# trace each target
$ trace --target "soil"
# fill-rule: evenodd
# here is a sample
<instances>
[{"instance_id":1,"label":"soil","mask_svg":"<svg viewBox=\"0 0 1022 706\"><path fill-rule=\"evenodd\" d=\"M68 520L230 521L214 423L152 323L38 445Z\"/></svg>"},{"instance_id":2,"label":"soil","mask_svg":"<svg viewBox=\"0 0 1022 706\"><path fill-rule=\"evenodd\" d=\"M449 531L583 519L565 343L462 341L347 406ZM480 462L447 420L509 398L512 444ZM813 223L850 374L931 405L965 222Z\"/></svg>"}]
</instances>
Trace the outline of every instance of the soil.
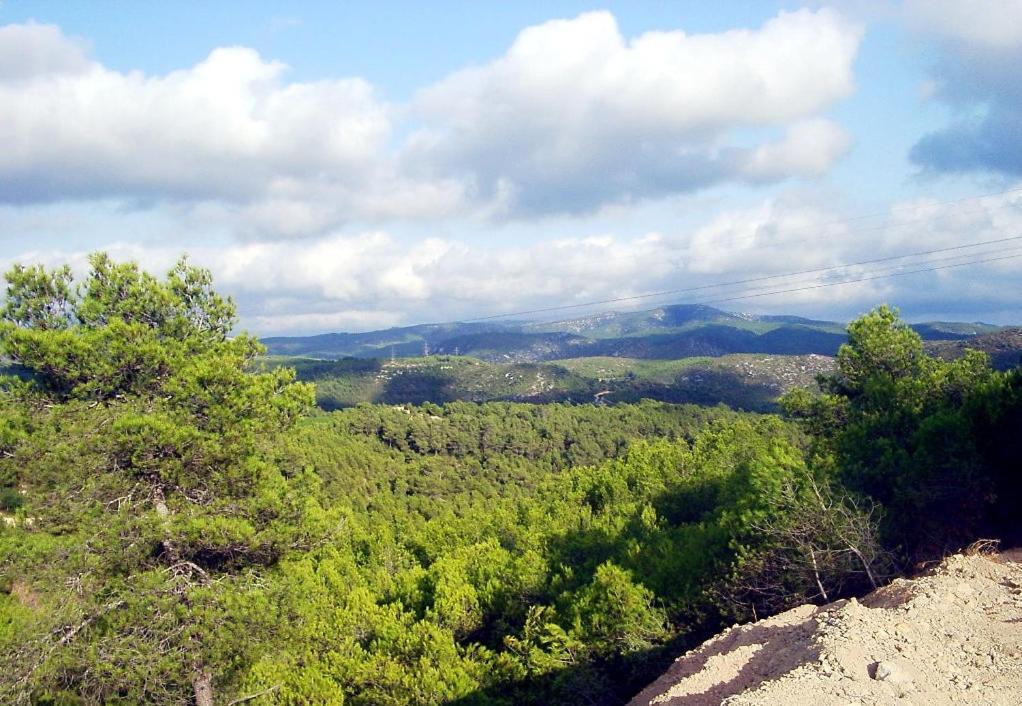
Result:
<instances>
[{"instance_id":1,"label":"soil","mask_svg":"<svg viewBox=\"0 0 1022 706\"><path fill-rule=\"evenodd\" d=\"M731 628L678 658L663 676L634 698L628 706L753 706L768 705L842 706L883 704L941 706L956 704L1011 706L1022 704L1022 563L1022 549L994 554L952 555L929 573L910 580L900 579L858 600L843 600L824 606L804 605L762 621Z\"/></svg>"}]
</instances>

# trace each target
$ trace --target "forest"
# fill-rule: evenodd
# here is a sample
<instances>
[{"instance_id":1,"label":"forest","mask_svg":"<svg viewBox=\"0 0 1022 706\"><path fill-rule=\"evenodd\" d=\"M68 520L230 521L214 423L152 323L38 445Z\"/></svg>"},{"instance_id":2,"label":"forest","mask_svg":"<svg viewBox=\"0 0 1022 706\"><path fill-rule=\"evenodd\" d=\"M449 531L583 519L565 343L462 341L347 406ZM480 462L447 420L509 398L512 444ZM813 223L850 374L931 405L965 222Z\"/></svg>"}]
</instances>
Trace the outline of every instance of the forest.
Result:
<instances>
[{"instance_id":1,"label":"forest","mask_svg":"<svg viewBox=\"0 0 1022 706\"><path fill-rule=\"evenodd\" d=\"M1019 543L1022 369L994 370L984 352L935 357L892 307L881 305L851 323L832 372L821 374L816 385L787 391L776 415L648 400L617 404L485 402L359 405L328 412L316 408L314 384L298 381L292 369L257 364L264 350L254 338L236 333L236 304L216 293L210 274L182 260L162 279L98 253L81 279L68 268L16 267L8 272L0 317L0 350L7 372L0 385L0 702L13 704L380 705L623 704L681 652L722 628L797 605L856 595L982 538Z\"/></svg>"}]
</instances>

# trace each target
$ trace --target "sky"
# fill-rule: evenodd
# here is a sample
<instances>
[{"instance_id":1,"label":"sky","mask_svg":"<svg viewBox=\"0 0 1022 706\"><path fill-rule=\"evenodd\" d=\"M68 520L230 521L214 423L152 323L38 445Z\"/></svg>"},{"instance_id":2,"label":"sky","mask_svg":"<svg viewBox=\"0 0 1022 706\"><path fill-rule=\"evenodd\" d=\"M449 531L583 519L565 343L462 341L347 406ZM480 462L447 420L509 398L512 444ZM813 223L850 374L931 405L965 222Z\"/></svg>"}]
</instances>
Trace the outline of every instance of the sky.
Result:
<instances>
[{"instance_id":1,"label":"sky","mask_svg":"<svg viewBox=\"0 0 1022 706\"><path fill-rule=\"evenodd\" d=\"M0 0L0 266L67 263L84 273L88 253L102 250L161 274L183 255L213 272L218 290L236 298L243 328L261 335L294 335L501 316L541 309L549 320L609 309L639 309L674 303L712 303L724 309L847 320L883 301L898 306L906 318L1022 323L1022 39L1022 0L874 0L819 2L362 2L82 3Z\"/></svg>"}]
</instances>

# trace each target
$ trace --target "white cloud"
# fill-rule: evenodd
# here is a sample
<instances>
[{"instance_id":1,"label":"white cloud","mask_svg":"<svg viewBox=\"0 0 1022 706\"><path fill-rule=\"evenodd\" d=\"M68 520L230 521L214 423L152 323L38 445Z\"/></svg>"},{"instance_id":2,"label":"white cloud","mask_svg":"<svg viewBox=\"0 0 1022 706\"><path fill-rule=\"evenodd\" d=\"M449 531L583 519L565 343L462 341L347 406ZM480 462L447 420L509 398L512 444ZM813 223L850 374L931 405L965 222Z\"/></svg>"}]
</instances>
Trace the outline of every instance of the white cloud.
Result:
<instances>
[{"instance_id":1,"label":"white cloud","mask_svg":"<svg viewBox=\"0 0 1022 706\"><path fill-rule=\"evenodd\" d=\"M113 198L143 204L184 203L182 211L231 225L239 236L270 239L322 234L344 223L469 216L482 219L586 211L624 201L675 194L726 181L761 181L822 174L848 145L839 128L818 116L853 90L852 66L862 29L829 10L782 13L758 29L698 35L653 31L627 40L609 12L596 12L526 28L503 57L481 67L460 71L421 91L410 106L386 104L367 81L357 77L307 82L289 80L287 67L244 47L219 47L196 65L160 75L112 70L90 58L85 47L53 26L33 23L0 27L0 202L13 204ZM779 143L737 147L731 133L748 128L788 133Z\"/></svg>"},{"instance_id":2,"label":"white cloud","mask_svg":"<svg viewBox=\"0 0 1022 706\"><path fill-rule=\"evenodd\" d=\"M912 199L896 203L891 210L891 225L885 232L884 247L915 247L919 249L945 248L966 242L983 242L1022 235L1022 190L1016 189L999 194L960 202L941 202L931 198ZM1022 247L1022 241L1017 241L1015 245L1008 243L1000 247Z\"/></svg>"},{"instance_id":3,"label":"white cloud","mask_svg":"<svg viewBox=\"0 0 1022 706\"><path fill-rule=\"evenodd\" d=\"M37 77L67 76L81 73L91 67L83 46L65 37L57 27L31 22L27 24L0 26L0 81L7 82L30 79Z\"/></svg>"},{"instance_id":4,"label":"white cloud","mask_svg":"<svg viewBox=\"0 0 1022 706\"><path fill-rule=\"evenodd\" d=\"M0 144L0 198L10 202L119 196L241 201L269 198L312 184L343 191L361 189L360 180L370 174L390 130L390 114L365 81L355 78L304 83L284 81L285 65L263 60L254 50L237 47L216 49L198 65L161 76L117 72L85 59L78 47L49 25L7 25L0 34Z\"/></svg>"},{"instance_id":5,"label":"white cloud","mask_svg":"<svg viewBox=\"0 0 1022 706\"><path fill-rule=\"evenodd\" d=\"M862 28L832 11L781 13L761 28L692 36L681 32L648 32L629 41L622 36L611 13L596 12L531 27L522 32L505 55L490 64L458 72L421 92L413 105L426 124L408 144L406 160L426 174L457 175L471 184L480 198L510 198L510 209L527 212L587 211L610 202L689 190L727 180L762 179L821 173L848 145L836 126L817 119L819 113L853 92L853 66ZM783 144L750 150L730 144L729 136L737 129L766 126L791 127ZM823 142L825 149L811 159L806 157Z\"/></svg>"},{"instance_id":6,"label":"white cloud","mask_svg":"<svg viewBox=\"0 0 1022 706\"><path fill-rule=\"evenodd\" d=\"M922 31L935 34L950 40L997 49L1022 48L1022 0L905 0L902 10L909 24Z\"/></svg>"},{"instance_id":7,"label":"white cloud","mask_svg":"<svg viewBox=\"0 0 1022 706\"><path fill-rule=\"evenodd\" d=\"M439 236L408 240L383 231L332 235L304 241L299 249L286 242L246 242L192 249L193 262L212 268L218 289L236 296L241 306L243 325L262 334L357 330L460 319L675 290L809 270L1022 234L1022 195L1021 191L960 203L913 200L895 204L888 214L864 220L842 220L842 214L813 204L766 201L754 207L724 212L691 232L618 234L595 232L587 236L560 237L529 245L486 248ZM969 320L1016 314L1022 284L1017 275L1020 259L917 275L724 302L721 308L823 316L852 316L884 300L901 306L912 315L956 313ZM844 268L835 272L787 277L560 312L561 317L616 308L642 309L673 302L704 302L898 270L900 261ZM117 259L135 258L151 271L164 272L180 254L176 247L148 248L135 244L116 244L108 248ZM940 254L941 265L1022 251L1022 241ZM17 261L68 262L83 270L84 252L22 252ZM908 269L927 266L928 259L917 259Z\"/></svg>"},{"instance_id":8,"label":"white cloud","mask_svg":"<svg viewBox=\"0 0 1022 706\"><path fill-rule=\"evenodd\" d=\"M402 320L401 314L397 312L373 310L343 310L323 313L299 313L287 312L280 314L266 314L249 317L246 321L246 325L257 331L270 331L277 335L302 334L307 332L355 330L372 330L399 325Z\"/></svg>"},{"instance_id":9,"label":"white cloud","mask_svg":"<svg viewBox=\"0 0 1022 706\"><path fill-rule=\"evenodd\" d=\"M790 175L816 176L824 174L833 162L848 150L851 144L851 136L833 121L818 118L794 123L782 139L776 142L763 144L750 152L743 170L750 178L768 180L783 178Z\"/></svg>"},{"instance_id":10,"label":"white cloud","mask_svg":"<svg viewBox=\"0 0 1022 706\"><path fill-rule=\"evenodd\" d=\"M729 211L719 215L695 231L688 243L691 271L731 279L742 279L741 273L757 272L776 273L831 266L854 260L859 244L850 234L846 224L835 220L835 213L812 206L788 206L775 201L766 201L757 207Z\"/></svg>"}]
</instances>

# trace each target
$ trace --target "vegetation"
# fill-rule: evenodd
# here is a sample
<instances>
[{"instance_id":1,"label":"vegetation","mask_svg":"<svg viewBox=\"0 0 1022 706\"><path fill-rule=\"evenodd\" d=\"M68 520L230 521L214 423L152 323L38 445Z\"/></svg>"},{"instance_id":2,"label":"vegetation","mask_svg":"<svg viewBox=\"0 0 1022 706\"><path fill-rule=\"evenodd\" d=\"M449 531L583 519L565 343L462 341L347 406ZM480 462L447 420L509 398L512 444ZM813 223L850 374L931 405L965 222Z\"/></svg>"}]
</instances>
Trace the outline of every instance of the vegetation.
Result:
<instances>
[{"instance_id":1,"label":"vegetation","mask_svg":"<svg viewBox=\"0 0 1022 706\"><path fill-rule=\"evenodd\" d=\"M33 374L28 381L8 377L3 384L2 478L9 510L14 492L19 497L14 523L0 534L3 589L0 628L3 701L54 703L213 703L214 682L244 670L258 655L258 635L270 634L264 573L291 552L320 537L314 478L296 474L289 477L263 459L263 450L311 404L311 389L283 369L260 375L247 375L243 367L261 348L251 337L227 338L234 322L234 305L213 293L208 274L180 262L163 281L99 255L91 258L92 272L76 287L68 269L16 268L10 272L0 331L4 354Z\"/></svg>"},{"instance_id":2,"label":"vegetation","mask_svg":"<svg viewBox=\"0 0 1022 706\"><path fill-rule=\"evenodd\" d=\"M1022 364L1022 328L1005 328L994 332L981 334L965 340L943 341L931 341L926 344L926 351L946 360L951 360L961 357L967 350L979 350L988 354L993 368L1004 372Z\"/></svg>"},{"instance_id":3,"label":"vegetation","mask_svg":"<svg viewBox=\"0 0 1022 706\"><path fill-rule=\"evenodd\" d=\"M777 397L796 386L813 385L815 374L832 369L832 359L821 356L786 356L737 354L715 358L707 356L674 360L649 360L615 357L587 357L539 363L494 364L472 357L443 355L388 361L350 358L334 361L271 356L259 361L269 367L281 365L295 367L299 380L315 382L317 405L326 410L340 409L367 402L394 404L442 403L461 400L478 402L500 400L546 403L553 402L608 403L637 402L644 399L711 405L723 403L735 408L757 411L777 411Z\"/></svg>"},{"instance_id":4,"label":"vegetation","mask_svg":"<svg viewBox=\"0 0 1022 706\"><path fill-rule=\"evenodd\" d=\"M884 306L853 323L834 370L813 390L795 390L783 402L791 418L649 401L615 406L462 402L358 406L329 413L310 413L313 391L288 369L257 364L258 344L246 336L230 337L235 307L214 293L207 273L180 262L162 281L100 255L79 285L67 269L16 268L10 272L0 328L1 353L21 372L3 379L0 440L0 701L39 704L622 704L680 650L728 624L809 600L824 601L870 589L904 567L985 536L1018 540L1017 430L1022 427L1022 374L994 372L981 352L947 362L927 355L918 336Z\"/></svg>"},{"instance_id":5,"label":"vegetation","mask_svg":"<svg viewBox=\"0 0 1022 706\"><path fill-rule=\"evenodd\" d=\"M849 325L849 342L838 351L837 373L822 380L826 393L815 396L805 391L791 392L784 403L789 414L802 420L814 438L812 453L815 465L829 470L844 486L873 498L887 510L883 525L886 543L907 559L931 558L981 536L1018 541L1020 528L1016 517L1022 483L1015 472L1021 444L1017 431L1022 428L1022 368L1002 373L992 371L987 353L970 350L958 359L946 360L925 354L920 337L898 320L896 311L883 306Z\"/></svg>"}]
</instances>

